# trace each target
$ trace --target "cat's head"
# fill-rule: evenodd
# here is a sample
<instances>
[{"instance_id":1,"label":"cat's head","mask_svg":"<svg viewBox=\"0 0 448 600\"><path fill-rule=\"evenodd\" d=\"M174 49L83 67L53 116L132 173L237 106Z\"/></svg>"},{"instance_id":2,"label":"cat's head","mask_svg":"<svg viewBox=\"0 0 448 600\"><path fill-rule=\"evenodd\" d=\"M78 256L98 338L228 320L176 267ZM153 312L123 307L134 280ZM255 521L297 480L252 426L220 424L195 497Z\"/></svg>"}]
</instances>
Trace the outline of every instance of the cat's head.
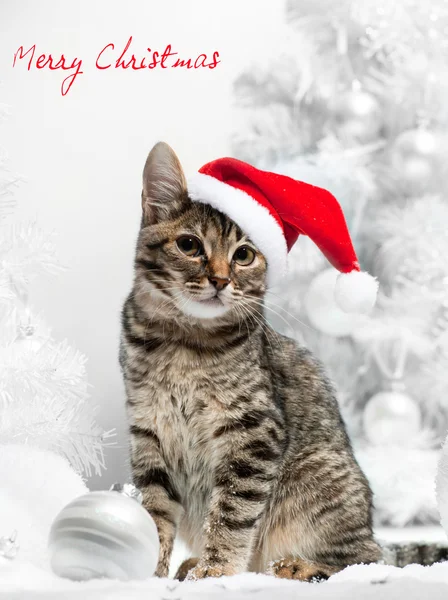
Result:
<instances>
[{"instance_id":1,"label":"cat's head","mask_svg":"<svg viewBox=\"0 0 448 600\"><path fill-rule=\"evenodd\" d=\"M151 151L146 162L143 175L142 208L142 220L136 255L136 280L140 289L150 297L157 300L159 314L172 319L180 314L188 318L243 321L258 311L265 292L267 264L265 258L247 235L229 218L208 205L192 201L188 196L186 180L180 163L174 151L165 143L158 143Z\"/></svg>"}]
</instances>

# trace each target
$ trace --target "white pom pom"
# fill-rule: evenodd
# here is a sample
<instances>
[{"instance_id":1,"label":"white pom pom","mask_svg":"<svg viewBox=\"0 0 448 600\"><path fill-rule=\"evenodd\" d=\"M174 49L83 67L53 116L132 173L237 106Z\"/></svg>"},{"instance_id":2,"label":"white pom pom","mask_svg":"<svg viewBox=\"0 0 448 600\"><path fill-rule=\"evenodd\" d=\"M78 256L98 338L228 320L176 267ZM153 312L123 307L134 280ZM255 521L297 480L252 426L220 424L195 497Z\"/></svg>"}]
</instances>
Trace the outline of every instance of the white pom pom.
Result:
<instances>
[{"instance_id":1,"label":"white pom pom","mask_svg":"<svg viewBox=\"0 0 448 600\"><path fill-rule=\"evenodd\" d=\"M343 273L339 275L337 279L334 293L336 301L339 306L344 312L351 313L367 313L372 309L375 304L378 288L378 284L377 280L366 272L352 271L349 273Z\"/></svg>"}]
</instances>

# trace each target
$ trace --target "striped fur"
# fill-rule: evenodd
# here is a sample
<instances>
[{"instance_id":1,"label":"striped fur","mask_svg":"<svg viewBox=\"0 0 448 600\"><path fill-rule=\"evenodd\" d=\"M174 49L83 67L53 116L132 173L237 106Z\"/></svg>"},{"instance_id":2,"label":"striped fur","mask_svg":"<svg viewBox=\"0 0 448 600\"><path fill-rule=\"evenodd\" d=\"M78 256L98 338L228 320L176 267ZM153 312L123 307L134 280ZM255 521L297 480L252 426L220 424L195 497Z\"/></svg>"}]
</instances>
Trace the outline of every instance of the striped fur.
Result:
<instances>
[{"instance_id":1,"label":"striped fur","mask_svg":"<svg viewBox=\"0 0 448 600\"><path fill-rule=\"evenodd\" d=\"M269 570L280 577L312 578L326 577L349 564L379 560L381 551L372 536L371 491L354 457L338 408L334 392L319 363L308 351L270 329L264 318L266 261L255 247L256 257L250 266L240 266L231 259L237 247L252 243L234 223L215 210L189 200L180 164L170 147L159 143L148 156L144 173L142 225L137 245L134 286L123 307L120 361L126 386L133 479L143 492L145 506L154 518L159 531L161 546L157 575L166 577L175 534L179 534L199 560L188 563L190 578ZM192 315L214 292L213 277L231 281L217 296L222 309L217 317ZM204 254L193 258L181 254L175 240L184 233L196 236L203 244Z\"/></svg>"}]
</instances>

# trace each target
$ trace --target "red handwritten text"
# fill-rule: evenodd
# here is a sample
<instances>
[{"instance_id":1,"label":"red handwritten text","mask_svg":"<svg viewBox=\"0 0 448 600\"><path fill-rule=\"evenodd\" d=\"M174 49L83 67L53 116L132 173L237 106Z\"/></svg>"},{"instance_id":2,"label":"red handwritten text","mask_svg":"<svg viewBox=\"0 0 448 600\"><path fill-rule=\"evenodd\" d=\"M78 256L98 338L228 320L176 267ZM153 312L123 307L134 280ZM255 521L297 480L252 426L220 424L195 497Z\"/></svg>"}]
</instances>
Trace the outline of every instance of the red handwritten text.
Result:
<instances>
[{"instance_id":1,"label":"red handwritten text","mask_svg":"<svg viewBox=\"0 0 448 600\"><path fill-rule=\"evenodd\" d=\"M126 69L131 68L132 70L153 69L159 66L164 69L168 68L185 67L188 69L206 67L213 70L220 62L219 57L219 53L215 51L211 60L209 60L206 54L201 54L195 58L167 60L179 54L172 51L172 46L168 44L162 54L147 47L148 56L137 57L129 51L133 39L131 35L125 47L118 56L115 52L115 45L112 43L107 44L99 53L96 61L96 67L102 70L112 68L110 67Z\"/></svg>"},{"instance_id":2,"label":"red handwritten text","mask_svg":"<svg viewBox=\"0 0 448 600\"><path fill-rule=\"evenodd\" d=\"M204 52L195 57L180 57L178 52L173 51L172 45L168 44L161 53L148 47L143 55L138 56L130 50L134 38L130 36L126 44L117 50L114 43L109 43L102 48L96 58L95 65L98 70L117 69L123 70L130 69L134 71L151 70L159 67L163 69L172 68L198 69L202 68L215 69L220 62L219 57L219 52L213 51L211 58ZM64 54L57 58L53 57L52 54L41 54L35 58L36 48L35 44L26 50L21 45L14 55L13 68L23 60L29 72L32 68L67 71L72 71L61 83L61 93L64 97L70 90L76 79L83 73L82 68L83 63L82 59L75 58L71 60L65 58Z\"/></svg>"},{"instance_id":3,"label":"red handwritten text","mask_svg":"<svg viewBox=\"0 0 448 600\"><path fill-rule=\"evenodd\" d=\"M52 55L41 54L36 60L34 66L38 69L47 68L51 70L73 71L69 76L64 79L61 85L61 93L64 97L68 92L73 84L77 76L83 73L81 70L82 64L82 60L77 58L73 59L71 62L66 60L66 59L63 53L58 60L54 59ZM15 67L17 60L22 60L29 54L27 70L30 71L33 65L36 46L34 43L25 53L23 46L20 47L14 55L13 67Z\"/></svg>"}]
</instances>

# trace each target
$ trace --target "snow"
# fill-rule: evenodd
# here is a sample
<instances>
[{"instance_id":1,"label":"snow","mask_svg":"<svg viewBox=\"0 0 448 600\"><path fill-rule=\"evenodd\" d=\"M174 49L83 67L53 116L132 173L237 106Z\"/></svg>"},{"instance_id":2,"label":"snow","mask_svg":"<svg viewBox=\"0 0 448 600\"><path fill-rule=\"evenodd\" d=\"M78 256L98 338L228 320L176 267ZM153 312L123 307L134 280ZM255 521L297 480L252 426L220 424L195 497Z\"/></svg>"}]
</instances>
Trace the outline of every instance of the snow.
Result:
<instances>
[{"instance_id":1,"label":"snow","mask_svg":"<svg viewBox=\"0 0 448 600\"><path fill-rule=\"evenodd\" d=\"M23 563L2 559L0 566L1 589L0 597L10 600L28 598L34 600L63 598L69 600L113 600L117 598L155 600L188 600L194 598L232 600L248 599L268 600L281 596L282 600L297 598L304 600L311 599L345 600L353 598L394 600L446 599L448 592L448 564L441 564L425 567L414 565L401 569L379 565L359 566L350 567L323 583L309 583L281 580L266 575L244 574L239 576L180 583L172 580L152 578L144 582L125 582L102 580L79 583L60 579L42 570Z\"/></svg>"},{"instance_id":2,"label":"snow","mask_svg":"<svg viewBox=\"0 0 448 600\"><path fill-rule=\"evenodd\" d=\"M15 529L20 547L19 558L43 569L48 568L47 540L51 525L55 517L66 504L75 498L89 492L80 475L75 473L67 459L50 451L18 443L20 444L0 444L0 537L9 537ZM2 582L0 577L0 591L2 588Z\"/></svg>"},{"instance_id":3,"label":"snow","mask_svg":"<svg viewBox=\"0 0 448 600\"><path fill-rule=\"evenodd\" d=\"M62 579L18 556L15 560L0 559L0 599L17 600L27 599L36 600L51 599L84 600L188 600L192 599L251 600L269 600L273 598L311 600L345 600L349 599L414 600L428 598L432 600L446 599L448 595L448 562L426 567L411 565L401 569L384 565L358 565L350 567L332 577L329 581L321 583L309 583L281 580L266 575L250 574L182 583L169 579L151 578L143 582L123 582L111 580L99 580L87 582L74 582ZM402 530L392 529L381 529L376 532L377 538L388 541L419 541L446 542L445 532L439 527L415 527ZM177 546L173 564L173 570L186 554L182 546Z\"/></svg>"},{"instance_id":4,"label":"snow","mask_svg":"<svg viewBox=\"0 0 448 600\"><path fill-rule=\"evenodd\" d=\"M433 526L409 526L404 528L382 527L375 528L375 537L383 543L412 542L435 543L439 543L448 544L448 538L443 528L439 526L431 525Z\"/></svg>"}]
</instances>

